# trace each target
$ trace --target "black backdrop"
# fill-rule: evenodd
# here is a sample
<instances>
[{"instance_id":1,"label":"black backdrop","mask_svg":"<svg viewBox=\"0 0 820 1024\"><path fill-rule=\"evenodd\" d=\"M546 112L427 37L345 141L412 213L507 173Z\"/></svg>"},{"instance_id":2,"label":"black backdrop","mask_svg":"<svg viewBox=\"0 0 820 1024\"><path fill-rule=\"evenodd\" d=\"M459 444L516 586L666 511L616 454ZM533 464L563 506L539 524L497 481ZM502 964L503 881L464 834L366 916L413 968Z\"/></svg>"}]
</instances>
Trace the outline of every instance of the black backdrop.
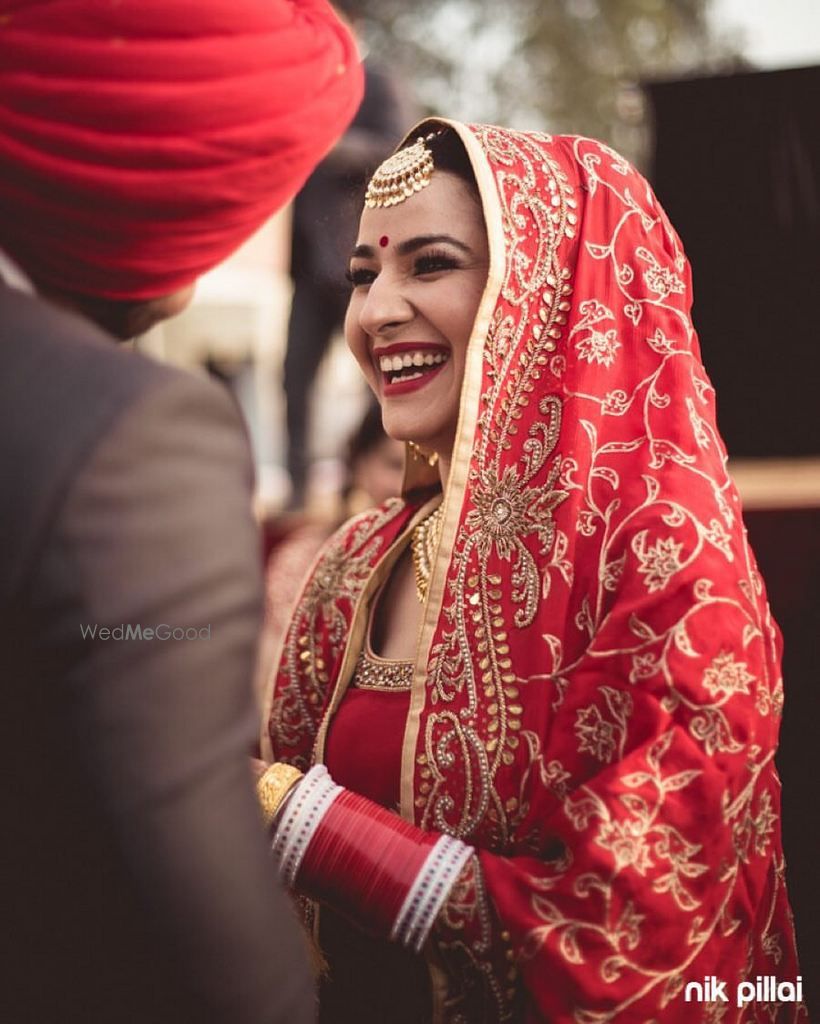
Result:
<instances>
[{"instance_id":1,"label":"black backdrop","mask_svg":"<svg viewBox=\"0 0 820 1024\"><path fill-rule=\"evenodd\" d=\"M681 236L692 266L695 292L694 319L708 373L716 387L719 424L732 457L808 456L820 451L820 67L647 84L657 130L652 184ZM784 673L786 702L777 762L783 783L783 834L806 1000L820 1021L820 649L820 507L748 511L745 518L774 612L784 634Z\"/></svg>"},{"instance_id":2,"label":"black backdrop","mask_svg":"<svg viewBox=\"0 0 820 1024\"><path fill-rule=\"evenodd\" d=\"M820 455L820 74L819 67L650 84L647 89L655 115L656 145L651 179L656 192L681 236L693 269L695 295L694 316L707 369L717 390L719 426L732 456Z\"/></svg>"}]
</instances>

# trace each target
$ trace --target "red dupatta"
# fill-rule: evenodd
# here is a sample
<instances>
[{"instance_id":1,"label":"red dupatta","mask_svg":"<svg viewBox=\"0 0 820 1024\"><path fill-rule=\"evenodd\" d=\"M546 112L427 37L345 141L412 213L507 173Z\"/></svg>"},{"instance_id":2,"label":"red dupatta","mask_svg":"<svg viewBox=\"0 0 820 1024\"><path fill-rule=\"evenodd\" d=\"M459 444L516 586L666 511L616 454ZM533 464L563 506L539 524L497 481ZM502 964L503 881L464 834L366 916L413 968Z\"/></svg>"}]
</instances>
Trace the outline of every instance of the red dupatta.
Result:
<instances>
[{"instance_id":1,"label":"red dupatta","mask_svg":"<svg viewBox=\"0 0 820 1024\"><path fill-rule=\"evenodd\" d=\"M745 535L690 314L691 283L681 244L646 182L612 150L591 140L454 124L471 158L482 197L491 251L490 274L470 343L441 540L430 583L404 747L401 813L426 829L450 832L476 845L491 901L519 953L533 1021L798 1020L797 1004L735 1003L737 983L763 974L794 982L797 970L779 834L779 784L773 762L782 705L778 636ZM343 527L318 562L295 613L274 685L270 730L276 757L303 765L322 755L327 722L343 696L361 644L367 602L388 573L401 539L426 510L396 501ZM685 985L709 975L725 982L728 999L700 1007L685 1000Z\"/></svg>"}]
</instances>

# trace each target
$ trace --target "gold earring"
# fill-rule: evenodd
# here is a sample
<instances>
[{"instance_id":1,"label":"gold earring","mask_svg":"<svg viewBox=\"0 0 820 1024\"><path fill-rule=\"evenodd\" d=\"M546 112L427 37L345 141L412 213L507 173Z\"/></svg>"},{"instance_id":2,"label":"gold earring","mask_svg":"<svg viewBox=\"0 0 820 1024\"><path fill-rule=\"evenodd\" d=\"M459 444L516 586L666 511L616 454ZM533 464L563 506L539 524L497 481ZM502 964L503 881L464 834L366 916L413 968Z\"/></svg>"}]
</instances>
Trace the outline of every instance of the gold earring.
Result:
<instances>
[{"instance_id":1,"label":"gold earring","mask_svg":"<svg viewBox=\"0 0 820 1024\"><path fill-rule=\"evenodd\" d=\"M439 459L439 454L436 450L431 453L425 453L417 443L411 441L407 442L414 459L421 461L425 461L431 468L437 466Z\"/></svg>"}]
</instances>

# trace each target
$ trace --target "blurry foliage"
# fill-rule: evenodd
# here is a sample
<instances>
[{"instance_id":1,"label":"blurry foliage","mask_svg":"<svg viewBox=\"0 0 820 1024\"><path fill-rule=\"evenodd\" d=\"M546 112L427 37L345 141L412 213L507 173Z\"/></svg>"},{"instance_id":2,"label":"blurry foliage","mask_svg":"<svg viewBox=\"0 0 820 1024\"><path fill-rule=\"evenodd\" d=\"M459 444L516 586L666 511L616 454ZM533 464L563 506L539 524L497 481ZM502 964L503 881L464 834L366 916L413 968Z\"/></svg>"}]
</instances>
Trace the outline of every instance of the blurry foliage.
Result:
<instances>
[{"instance_id":1,"label":"blurry foliage","mask_svg":"<svg viewBox=\"0 0 820 1024\"><path fill-rule=\"evenodd\" d=\"M709 0L446 0L352 0L341 5L357 20L357 27L379 62L399 69L424 110L467 120L477 120L561 133L579 133L603 139L640 164L644 163L649 142L645 100L637 83L644 80L732 70L742 64L732 39L714 37L707 19Z\"/></svg>"}]
</instances>

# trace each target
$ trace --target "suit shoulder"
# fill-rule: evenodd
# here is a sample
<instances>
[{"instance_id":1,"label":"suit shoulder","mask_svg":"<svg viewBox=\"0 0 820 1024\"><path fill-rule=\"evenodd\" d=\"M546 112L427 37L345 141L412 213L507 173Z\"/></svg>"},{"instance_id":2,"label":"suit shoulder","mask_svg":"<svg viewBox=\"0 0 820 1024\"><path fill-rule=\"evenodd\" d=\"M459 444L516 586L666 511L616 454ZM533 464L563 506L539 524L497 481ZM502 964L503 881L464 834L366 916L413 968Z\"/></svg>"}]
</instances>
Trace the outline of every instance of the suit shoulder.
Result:
<instances>
[{"instance_id":1,"label":"suit shoulder","mask_svg":"<svg viewBox=\"0 0 820 1024\"><path fill-rule=\"evenodd\" d=\"M0 478L15 481L15 485L0 492L0 518L5 523L0 545L0 565L6 571L25 560L25 550L34 546L62 498L97 446L123 422L133 434L141 408L147 417L165 419L171 431L174 418L223 419L237 429L238 417L228 396L214 383L123 348L89 322L40 300L0 287L0 344L3 354L3 371L0 375Z\"/></svg>"},{"instance_id":2,"label":"suit shoulder","mask_svg":"<svg viewBox=\"0 0 820 1024\"><path fill-rule=\"evenodd\" d=\"M105 406L114 404L113 400L104 401L107 392L113 392L119 402L138 395L147 388L161 385L165 379L184 375L182 371L163 365L126 348L85 318L46 301L0 287L0 341L2 345L4 368L0 386L5 392L3 399L19 396L17 403L46 394L64 409L73 405L91 417L103 415Z\"/></svg>"}]
</instances>

